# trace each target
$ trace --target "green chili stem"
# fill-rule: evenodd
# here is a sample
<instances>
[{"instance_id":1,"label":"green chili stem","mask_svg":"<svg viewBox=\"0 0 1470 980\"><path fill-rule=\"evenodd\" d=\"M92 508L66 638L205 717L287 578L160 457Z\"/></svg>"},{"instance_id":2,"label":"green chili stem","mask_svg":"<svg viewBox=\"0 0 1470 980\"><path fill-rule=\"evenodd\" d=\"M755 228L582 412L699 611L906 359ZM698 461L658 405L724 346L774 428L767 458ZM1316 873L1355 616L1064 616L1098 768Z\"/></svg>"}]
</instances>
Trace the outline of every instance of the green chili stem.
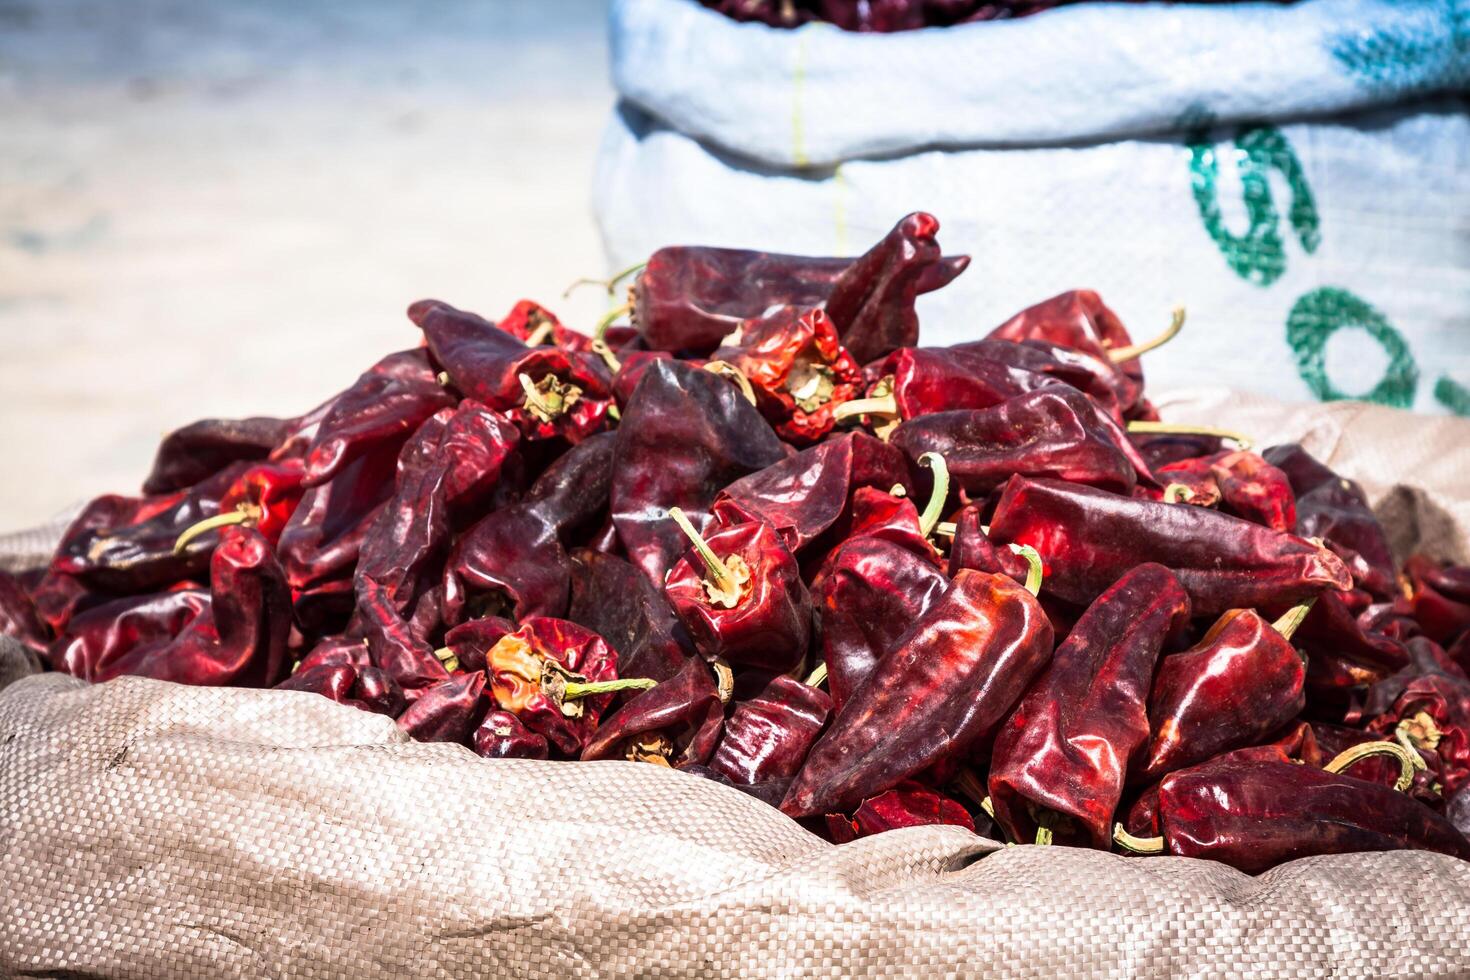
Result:
<instances>
[{"instance_id":1,"label":"green chili stem","mask_svg":"<svg viewBox=\"0 0 1470 980\"><path fill-rule=\"evenodd\" d=\"M595 326L593 334L593 340L603 340L608 329L618 319L632 310L632 303L625 303L614 308L606 313Z\"/></svg>"},{"instance_id":2,"label":"green chili stem","mask_svg":"<svg viewBox=\"0 0 1470 980\"><path fill-rule=\"evenodd\" d=\"M1339 754L1323 767L1325 771L1336 774L1341 772L1362 759L1377 755L1386 755L1396 757L1402 768L1394 789L1405 792L1412 784L1416 761L1422 764L1416 752L1412 753L1396 742L1376 741L1361 743L1350 747Z\"/></svg>"},{"instance_id":3,"label":"green chili stem","mask_svg":"<svg viewBox=\"0 0 1470 980\"><path fill-rule=\"evenodd\" d=\"M692 543L696 551L704 562L709 573L722 589L733 590L735 585L724 562L714 553L700 533L693 525L681 509L677 507L669 508L668 514Z\"/></svg>"},{"instance_id":4,"label":"green chili stem","mask_svg":"<svg viewBox=\"0 0 1470 980\"><path fill-rule=\"evenodd\" d=\"M643 261L635 264L606 279L600 279L592 277L582 277L572 282L563 292L563 298L569 297L574 290L583 285L596 285L604 287L609 296L615 295L617 284L646 267L647 262Z\"/></svg>"},{"instance_id":5,"label":"green chili stem","mask_svg":"<svg viewBox=\"0 0 1470 980\"><path fill-rule=\"evenodd\" d=\"M824 662L818 664L814 670L808 675L804 682L807 686L818 687L826 683L828 676L828 668L826 663Z\"/></svg>"},{"instance_id":6,"label":"green chili stem","mask_svg":"<svg viewBox=\"0 0 1470 980\"><path fill-rule=\"evenodd\" d=\"M527 373L518 373L518 379L524 391L527 406L538 409L546 416L552 416L556 414L549 403L538 389Z\"/></svg>"},{"instance_id":7,"label":"green chili stem","mask_svg":"<svg viewBox=\"0 0 1470 980\"><path fill-rule=\"evenodd\" d=\"M731 363L721 360L711 360L704 365L704 369L734 382L751 405L756 405L756 396L751 383L744 373Z\"/></svg>"},{"instance_id":8,"label":"green chili stem","mask_svg":"<svg viewBox=\"0 0 1470 980\"><path fill-rule=\"evenodd\" d=\"M1316 596L1291 609L1272 624L1273 628L1286 640L1290 640L1307 616L1315 603Z\"/></svg>"},{"instance_id":9,"label":"green chili stem","mask_svg":"<svg viewBox=\"0 0 1470 980\"><path fill-rule=\"evenodd\" d=\"M451 378L447 371L440 371L436 376L436 382L442 387L448 387L451 383Z\"/></svg>"},{"instance_id":10,"label":"green chili stem","mask_svg":"<svg viewBox=\"0 0 1470 980\"><path fill-rule=\"evenodd\" d=\"M1026 559L1029 567L1023 587L1034 596L1038 595L1043 580L1044 570L1042 560L1038 552L1031 546L1011 543L1008 547L1015 553Z\"/></svg>"},{"instance_id":11,"label":"green chili stem","mask_svg":"<svg viewBox=\"0 0 1470 980\"><path fill-rule=\"evenodd\" d=\"M957 524L954 522L939 522L935 525L934 532L937 536L952 538L956 536L957 532Z\"/></svg>"},{"instance_id":12,"label":"green chili stem","mask_svg":"<svg viewBox=\"0 0 1470 980\"><path fill-rule=\"evenodd\" d=\"M1128 833L1123 824L1117 823L1114 830L1113 840L1125 849L1138 854L1163 854L1165 849L1165 843L1162 837L1141 838Z\"/></svg>"},{"instance_id":13,"label":"green chili stem","mask_svg":"<svg viewBox=\"0 0 1470 980\"><path fill-rule=\"evenodd\" d=\"M523 342L528 347L534 347L539 346L545 343L547 338L553 334L554 326L550 320L544 320L537 327Z\"/></svg>"},{"instance_id":14,"label":"green chili stem","mask_svg":"<svg viewBox=\"0 0 1470 980\"><path fill-rule=\"evenodd\" d=\"M1039 826L1036 831L1034 843L1040 846L1049 846L1053 844L1053 832L1049 827Z\"/></svg>"},{"instance_id":15,"label":"green chili stem","mask_svg":"<svg viewBox=\"0 0 1470 980\"><path fill-rule=\"evenodd\" d=\"M1128 432L1143 434L1157 434L1202 435L1213 436L1233 441L1243 450L1249 449L1253 443L1249 437L1233 431L1212 427L1137 420L1128 422L1126 427Z\"/></svg>"},{"instance_id":16,"label":"green chili stem","mask_svg":"<svg viewBox=\"0 0 1470 980\"><path fill-rule=\"evenodd\" d=\"M933 470L933 490L920 518L921 533L927 538L934 530L942 515L948 498L950 480L947 465L942 455L934 452L925 452L918 459L918 464Z\"/></svg>"},{"instance_id":17,"label":"green chili stem","mask_svg":"<svg viewBox=\"0 0 1470 980\"><path fill-rule=\"evenodd\" d=\"M460 669L461 664L450 646L434 650L435 657L442 663L446 670L452 673Z\"/></svg>"},{"instance_id":18,"label":"green chili stem","mask_svg":"<svg viewBox=\"0 0 1470 980\"><path fill-rule=\"evenodd\" d=\"M570 681L565 684L561 700L566 701L607 693L613 693L625 690L646 690L655 687L658 682L651 678L621 678L610 680L591 682L578 682Z\"/></svg>"},{"instance_id":19,"label":"green chili stem","mask_svg":"<svg viewBox=\"0 0 1470 980\"><path fill-rule=\"evenodd\" d=\"M247 503L240 505L232 511L224 512L195 523L180 533L172 548L173 554L178 555L183 553L189 543L195 538L216 528L243 524L259 520L262 515L261 508Z\"/></svg>"},{"instance_id":20,"label":"green chili stem","mask_svg":"<svg viewBox=\"0 0 1470 980\"><path fill-rule=\"evenodd\" d=\"M602 359L610 371L615 374L621 370L622 364L604 339L598 338L591 341L590 349Z\"/></svg>"},{"instance_id":21,"label":"green chili stem","mask_svg":"<svg viewBox=\"0 0 1470 980\"><path fill-rule=\"evenodd\" d=\"M1164 345L1177 336L1184 326L1186 315L1185 307L1177 307L1172 311L1170 325L1156 337L1144 342L1108 351L1109 358L1115 365L1135 358Z\"/></svg>"},{"instance_id":22,"label":"green chili stem","mask_svg":"<svg viewBox=\"0 0 1470 980\"><path fill-rule=\"evenodd\" d=\"M993 802L990 796L986 795L979 802L980 807L993 821L995 818L995 811Z\"/></svg>"},{"instance_id":23,"label":"green chili stem","mask_svg":"<svg viewBox=\"0 0 1470 980\"><path fill-rule=\"evenodd\" d=\"M1170 483L1165 488L1163 495L1164 501L1170 503L1179 503L1186 502L1194 497L1194 491L1184 484L1178 483Z\"/></svg>"},{"instance_id":24,"label":"green chili stem","mask_svg":"<svg viewBox=\"0 0 1470 980\"><path fill-rule=\"evenodd\" d=\"M621 412L616 403L608 403L607 415L615 421L620 421L621 417Z\"/></svg>"},{"instance_id":25,"label":"green chili stem","mask_svg":"<svg viewBox=\"0 0 1470 980\"><path fill-rule=\"evenodd\" d=\"M845 401L832 410L832 420L836 423L855 416L872 415L888 418L897 418L899 414L895 395L889 395Z\"/></svg>"}]
</instances>

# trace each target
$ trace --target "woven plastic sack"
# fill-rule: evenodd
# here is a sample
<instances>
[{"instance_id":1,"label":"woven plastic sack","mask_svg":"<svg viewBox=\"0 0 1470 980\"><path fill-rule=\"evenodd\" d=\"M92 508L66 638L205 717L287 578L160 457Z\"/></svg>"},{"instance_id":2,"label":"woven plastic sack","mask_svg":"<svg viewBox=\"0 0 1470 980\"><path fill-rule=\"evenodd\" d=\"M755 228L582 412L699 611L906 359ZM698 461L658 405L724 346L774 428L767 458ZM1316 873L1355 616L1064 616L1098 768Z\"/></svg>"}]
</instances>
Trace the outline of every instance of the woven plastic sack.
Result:
<instances>
[{"instance_id":1,"label":"woven plastic sack","mask_svg":"<svg viewBox=\"0 0 1470 980\"><path fill-rule=\"evenodd\" d=\"M1470 118L1463 93L1470 88L1470 8L1461 0L1307 0L1294 4L1079 4L1019 20L886 35L854 35L817 23L790 32L734 22L689 0L613 0L613 76L621 99L604 136L593 197L611 266L622 269L672 241L816 254L851 254L875 242L903 213L922 208L940 217L945 250L973 254L975 265L952 285L920 300L926 343L966 341L1042 297L1079 286L1098 289L1141 337L1162 328L1173 305L1186 304L1192 317L1176 355L1155 367L1154 388L1222 384L1298 400L1358 397L1393 406L1470 415Z\"/></svg>"}]
</instances>

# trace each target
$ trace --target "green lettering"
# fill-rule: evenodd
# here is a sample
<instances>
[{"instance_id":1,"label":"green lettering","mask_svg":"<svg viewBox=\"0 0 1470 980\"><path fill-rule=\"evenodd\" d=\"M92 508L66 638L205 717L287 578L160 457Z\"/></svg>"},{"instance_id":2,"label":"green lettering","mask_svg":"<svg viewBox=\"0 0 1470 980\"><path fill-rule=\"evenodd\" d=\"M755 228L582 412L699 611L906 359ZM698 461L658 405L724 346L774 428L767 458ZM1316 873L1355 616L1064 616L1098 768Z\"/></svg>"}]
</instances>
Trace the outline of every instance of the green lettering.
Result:
<instances>
[{"instance_id":1,"label":"green lettering","mask_svg":"<svg viewBox=\"0 0 1470 980\"><path fill-rule=\"evenodd\" d=\"M1299 299L1290 312L1286 326L1287 342L1294 352L1299 374L1320 400L1327 401L1355 398L1406 409L1412 405L1418 384L1418 368L1403 338L1374 307L1345 290L1326 286L1308 293ZM1345 328L1362 329L1382 346L1391 361L1382 379L1368 392L1361 394L1344 392L1332 384L1326 374L1325 355L1328 342L1334 333Z\"/></svg>"}]
</instances>

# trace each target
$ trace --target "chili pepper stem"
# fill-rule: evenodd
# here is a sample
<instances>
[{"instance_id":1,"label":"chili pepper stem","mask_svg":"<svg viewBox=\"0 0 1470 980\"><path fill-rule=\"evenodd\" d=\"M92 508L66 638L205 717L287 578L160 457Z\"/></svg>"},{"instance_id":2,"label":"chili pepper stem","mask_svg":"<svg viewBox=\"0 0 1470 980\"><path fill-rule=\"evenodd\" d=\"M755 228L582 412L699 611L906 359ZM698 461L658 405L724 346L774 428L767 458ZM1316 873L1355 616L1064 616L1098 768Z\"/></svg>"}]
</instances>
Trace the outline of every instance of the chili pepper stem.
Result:
<instances>
[{"instance_id":1,"label":"chili pepper stem","mask_svg":"<svg viewBox=\"0 0 1470 980\"><path fill-rule=\"evenodd\" d=\"M580 682L570 681L565 684L562 694L562 701L573 700L606 693L613 693L625 690L647 690L656 686L658 682L651 678L620 678L611 680L591 682Z\"/></svg>"},{"instance_id":2,"label":"chili pepper stem","mask_svg":"<svg viewBox=\"0 0 1470 980\"><path fill-rule=\"evenodd\" d=\"M548 416L554 415L553 409L542 393L537 389L536 385L526 373L519 373L518 378L526 397L526 404Z\"/></svg>"},{"instance_id":3,"label":"chili pepper stem","mask_svg":"<svg viewBox=\"0 0 1470 980\"><path fill-rule=\"evenodd\" d=\"M1157 336L1141 343L1109 350L1109 358L1115 365L1136 358L1169 342L1182 330L1185 322L1186 312L1184 307L1177 307L1172 311L1170 325Z\"/></svg>"},{"instance_id":4,"label":"chili pepper stem","mask_svg":"<svg viewBox=\"0 0 1470 980\"><path fill-rule=\"evenodd\" d=\"M1339 754L1323 767L1325 771L1332 773L1341 773L1350 766L1365 758L1377 755L1394 756L1400 763L1402 769L1394 788L1400 792L1406 791L1412 784L1416 764L1423 765L1416 752L1412 752L1396 742L1377 741L1361 743L1350 747Z\"/></svg>"},{"instance_id":5,"label":"chili pepper stem","mask_svg":"<svg viewBox=\"0 0 1470 980\"><path fill-rule=\"evenodd\" d=\"M979 802L980 807L993 821L995 818L995 811L993 802L990 796L986 795Z\"/></svg>"},{"instance_id":6,"label":"chili pepper stem","mask_svg":"<svg viewBox=\"0 0 1470 980\"><path fill-rule=\"evenodd\" d=\"M621 361L614 353L605 340L599 337L591 341L590 349L602 359L612 374L618 373L622 367Z\"/></svg>"},{"instance_id":7,"label":"chili pepper stem","mask_svg":"<svg viewBox=\"0 0 1470 980\"><path fill-rule=\"evenodd\" d=\"M1011 543L1009 547L1013 552L1023 557L1028 563L1028 571L1023 587L1034 596L1038 595L1043 580L1044 570L1042 560L1038 552L1031 546Z\"/></svg>"},{"instance_id":8,"label":"chili pepper stem","mask_svg":"<svg viewBox=\"0 0 1470 980\"><path fill-rule=\"evenodd\" d=\"M713 551L699 532L688 519L680 507L669 508L668 514L692 543L696 551L705 564L708 572L721 588L729 590L734 588L735 584L726 565Z\"/></svg>"},{"instance_id":9,"label":"chili pepper stem","mask_svg":"<svg viewBox=\"0 0 1470 980\"><path fill-rule=\"evenodd\" d=\"M933 491L920 518L920 531L926 538L934 531L942 515L948 498L950 480L947 465L942 455L934 452L925 452L919 458L918 463L932 470L934 477Z\"/></svg>"},{"instance_id":10,"label":"chili pepper stem","mask_svg":"<svg viewBox=\"0 0 1470 980\"><path fill-rule=\"evenodd\" d=\"M711 360L704 365L705 370L734 382L750 405L756 405L756 396L752 385L747 376L734 365L726 361L720 360Z\"/></svg>"},{"instance_id":11,"label":"chili pepper stem","mask_svg":"<svg viewBox=\"0 0 1470 980\"><path fill-rule=\"evenodd\" d=\"M832 411L833 423L839 423L846 419L863 415L871 415L886 418L897 418L899 414L895 396L891 394L882 396L849 400L835 407Z\"/></svg>"},{"instance_id":12,"label":"chili pepper stem","mask_svg":"<svg viewBox=\"0 0 1470 980\"><path fill-rule=\"evenodd\" d=\"M445 647L434 650L435 657L442 663L446 670L452 673L460 669L460 662L451 647Z\"/></svg>"},{"instance_id":13,"label":"chili pepper stem","mask_svg":"<svg viewBox=\"0 0 1470 980\"><path fill-rule=\"evenodd\" d=\"M1126 430L1131 433L1150 434L1206 435L1230 440L1238 445L1241 450L1248 450L1254 443L1249 437L1236 432L1215 427L1190 425L1139 420L1127 422Z\"/></svg>"},{"instance_id":14,"label":"chili pepper stem","mask_svg":"<svg viewBox=\"0 0 1470 980\"><path fill-rule=\"evenodd\" d=\"M1272 624L1273 628L1286 640L1290 640L1307 616L1317 599L1314 597L1291 609Z\"/></svg>"},{"instance_id":15,"label":"chili pepper stem","mask_svg":"<svg viewBox=\"0 0 1470 980\"><path fill-rule=\"evenodd\" d=\"M1164 854L1165 846L1164 839L1160 837L1140 838L1129 833L1122 824L1118 823L1114 827L1113 840L1126 850L1140 854Z\"/></svg>"},{"instance_id":16,"label":"chili pepper stem","mask_svg":"<svg viewBox=\"0 0 1470 980\"><path fill-rule=\"evenodd\" d=\"M1049 827L1039 826L1036 831L1034 843L1039 846L1049 846L1053 844L1053 832Z\"/></svg>"},{"instance_id":17,"label":"chili pepper stem","mask_svg":"<svg viewBox=\"0 0 1470 980\"><path fill-rule=\"evenodd\" d=\"M722 704L727 705L733 700L735 680L732 667L723 658L716 658L710 662L710 667L715 676L717 693Z\"/></svg>"},{"instance_id":18,"label":"chili pepper stem","mask_svg":"<svg viewBox=\"0 0 1470 980\"><path fill-rule=\"evenodd\" d=\"M827 681L828 675L827 663L823 662L818 664L814 670L808 675L804 682L807 686L814 687L819 687Z\"/></svg>"},{"instance_id":19,"label":"chili pepper stem","mask_svg":"<svg viewBox=\"0 0 1470 980\"><path fill-rule=\"evenodd\" d=\"M1165 488L1163 495L1164 501L1170 503L1182 503L1191 500L1194 496L1194 491L1184 484L1176 483L1170 483Z\"/></svg>"},{"instance_id":20,"label":"chili pepper stem","mask_svg":"<svg viewBox=\"0 0 1470 980\"><path fill-rule=\"evenodd\" d=\"M553 333L554 327L550 320L545 320L539 324L533 332L527 336L524 342L527 347L534 347L543 345Z\"/></svg>"},{"instance_id":21,"label":"chili pepper stem","mask_svg":"<svg viewBox=\"0 0 1470 980\"><path fill-rule=\"evenodd\" d=\"M593 333L593 340L604 340L607 331L618 319L632 310L632 303L624 303L607 312L595 325Z\"/></svg>"},{"instance_id":22,"label":"chili pepper stem","mask_svg":"<svg viewBox=\"0 0 1470 980\"><path fill-rule=\"evenodd\" d=\"M181 532L174 544L172 550L175 555L182 554L190 542L195 538L216 528L250 523L259 520L263 511L257 506L246 503L240 505L232 511L224 512L198 522Z\"/></svg>"},{"instance_id":23,"label":"chili pepper stem","mask_svg":"<svg viewBox=\"0 0 1470 980\"><path fill-rule=\"evenodd\" d=\"M583 285L595 285L602 286L610 296L615 295L617 285L626 278L639 272L646 267L647 262L643 261L635 264L617 273L610 278L600 279L593 277L582 277L575 280L562 293L563 298L569 297L574 290Z\"/></svg>"}]
</instances>

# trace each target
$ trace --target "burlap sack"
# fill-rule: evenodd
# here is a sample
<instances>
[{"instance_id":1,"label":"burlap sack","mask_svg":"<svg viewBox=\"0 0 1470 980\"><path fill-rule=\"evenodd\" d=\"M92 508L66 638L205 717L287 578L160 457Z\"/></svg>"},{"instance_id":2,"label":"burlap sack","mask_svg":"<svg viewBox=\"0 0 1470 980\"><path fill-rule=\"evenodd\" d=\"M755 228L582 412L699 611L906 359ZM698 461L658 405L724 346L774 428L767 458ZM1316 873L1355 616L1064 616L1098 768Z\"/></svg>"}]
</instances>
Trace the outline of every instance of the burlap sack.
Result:
<instances>
[{"instance_id":1,"label":"burlap sack","mask_svg":"<svg viewBox=\"0 0 1470 980\"><path fill-rule=\"evenodd\" d=\"M409 743L391 721L304 693L192 688L130 677L94 687L53 673L17 681L0 693L0 967L5 976L289 976L293 977L898 975L1147 976L1470 976L1470 863L1416 852L1303 859L1253 878L1211 862L1174 858L1137 859L1071 848L1005 847L953 827L913 828L834 847L742 793L679 773L634 763L546 763L480 760L461 746ZM1463 553L1468 495L1452 486L1470 425L1348 405L1286 412L1253 400L1221 409L1200 398L1169 402L1168 415L1251 429L1262 441L1297 436L1384 501L1400 496L1419 531L1447 514L1457 528L1444 553ZM1391 473L1414 479L1419 491L1393 491ZM16 645L0 643L0 666L17 658ZM1400 545L1415 533L1395 526Z\"/></svg>"}]
</instances>

